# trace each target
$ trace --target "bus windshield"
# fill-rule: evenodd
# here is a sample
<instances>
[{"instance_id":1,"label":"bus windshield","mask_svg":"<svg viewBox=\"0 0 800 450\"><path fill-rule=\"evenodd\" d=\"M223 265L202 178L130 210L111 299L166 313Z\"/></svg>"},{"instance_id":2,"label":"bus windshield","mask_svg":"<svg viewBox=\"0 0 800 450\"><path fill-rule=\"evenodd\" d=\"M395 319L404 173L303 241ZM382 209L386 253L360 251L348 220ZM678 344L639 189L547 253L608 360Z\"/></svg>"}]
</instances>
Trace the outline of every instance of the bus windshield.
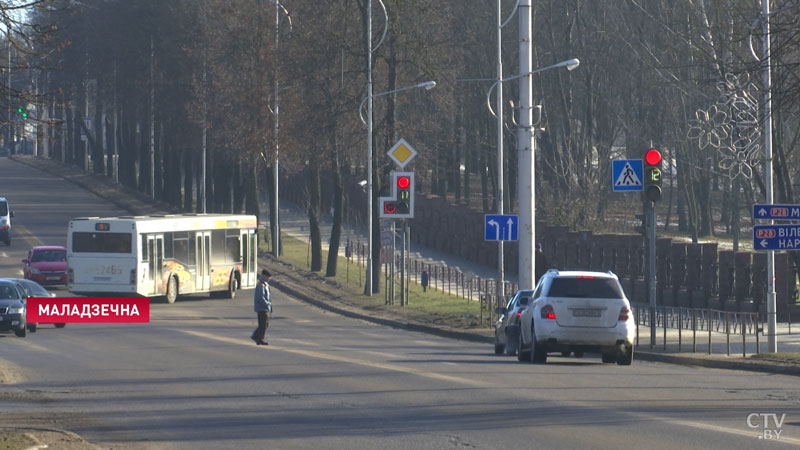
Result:
<instances>
[{"instance_id":1,"label":"bus windshield","mask_svg":"<svg viewBox=\"0 0 800 450\"><path fill-rule=\"evenodd\" d=\"M132 233L106 233L84 232L74 232L72 236L72 251L76 253L106 253L129 254L132 250Z\"/></svg>"}]
</instances>

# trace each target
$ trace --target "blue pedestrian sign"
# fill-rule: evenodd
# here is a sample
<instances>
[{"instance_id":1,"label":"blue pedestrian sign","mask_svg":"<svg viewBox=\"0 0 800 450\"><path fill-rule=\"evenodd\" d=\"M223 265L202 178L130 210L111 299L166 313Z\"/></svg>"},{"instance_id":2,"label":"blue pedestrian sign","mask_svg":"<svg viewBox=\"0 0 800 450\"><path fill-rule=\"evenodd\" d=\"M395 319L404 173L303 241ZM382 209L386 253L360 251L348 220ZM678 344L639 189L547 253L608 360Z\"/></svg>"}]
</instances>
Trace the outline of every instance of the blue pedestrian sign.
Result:
<instances>
[{"instance_id":1,"label":"blue pedestrian sign","mask_svg":"<svg viewBox=\"0 0 800 450\"><path fill-rule=\"evenodd\" d=\"M793 225L757 225L753 227L754 250L800 250L800 225Z\"/></svg>"},{"instance_id":2,"label":"blue pedestrian sign","mask_svg":"<svg viewBox=\"0 0 800 450\"><path fill-rule=\"evenodd\" d=\"M518 241L518 215L487 215L485 217L485 241Z\"/></svg>"},{"instance_id":3,"label":"blue pedestrian sign","mask_svg":"<svg viewBox=\"0 0 800 450\"><path fill-rule=\"evenodd\" d=\"M753 217L757 219L793 220L800 220L800 205L794 204L753 204Z\"/></svg>"},{"instance_id":4,"label":"blue pedestrian sign","mask_svg":"<svg viewBox=\"0 0 800 450\"><path fill-rule=\"evenodd\" d=\"M629 160L612 160L612 187L614 192L625 191L643 191L643 161L640 159L633 159Z\"/></svg>"}]
</instances>

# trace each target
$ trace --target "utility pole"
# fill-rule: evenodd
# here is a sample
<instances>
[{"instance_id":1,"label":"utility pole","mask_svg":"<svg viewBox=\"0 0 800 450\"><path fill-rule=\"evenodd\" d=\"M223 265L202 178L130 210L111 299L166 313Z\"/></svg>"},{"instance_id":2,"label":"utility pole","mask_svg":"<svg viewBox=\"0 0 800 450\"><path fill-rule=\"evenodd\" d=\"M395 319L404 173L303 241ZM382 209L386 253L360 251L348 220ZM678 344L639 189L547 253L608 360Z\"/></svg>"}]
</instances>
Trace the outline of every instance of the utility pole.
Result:
<instances>
[{"instance_id":1,"label":"utility pole","mask_svg":"<svg viewBox=\"0 0 800 450\"><path fill-rule=\"evenodd\" d=\"M497 0L497 19L496 23L497 45L497 97L496 101L497 131L497 176L498 190L497 207L498 215L504 215L504 159L503 136L504 125L503 122L503 88L502 77L503 73L502 64L502 33L501 0ZM504 286L504 241L498 238L498 276L499 280L497 288L498 301L503 302Z\"/></svg>"},{"instance_id":2,"label":"utility pole","mask_svg":"<svg viewBox=\"0 0 800 450\"><path fill-rule=\"evenodd\" d=\"M154 47L153 38L151 34L150 41L150 142L149 146L150 162L150 186L151 198L155 198L155 171L154 128L155 124L154 117L154 101L155 97L154 78Z\"/></svg>"},{"instance_id":3,"label":"utility pole","mask_svg":"<svg viewBox=\"0 0 800 450\"><path fill-rule=\"evenodd\" d=\"M517 132L518 152L519 241L519 289L532 289L535 283L534 250L535 228L535 197L534 162L535 142L533 138L532 105L532 0L519 0L519 72L521 76L519 83L520 100L519 123Z\"/></svg>"}]
</instances>

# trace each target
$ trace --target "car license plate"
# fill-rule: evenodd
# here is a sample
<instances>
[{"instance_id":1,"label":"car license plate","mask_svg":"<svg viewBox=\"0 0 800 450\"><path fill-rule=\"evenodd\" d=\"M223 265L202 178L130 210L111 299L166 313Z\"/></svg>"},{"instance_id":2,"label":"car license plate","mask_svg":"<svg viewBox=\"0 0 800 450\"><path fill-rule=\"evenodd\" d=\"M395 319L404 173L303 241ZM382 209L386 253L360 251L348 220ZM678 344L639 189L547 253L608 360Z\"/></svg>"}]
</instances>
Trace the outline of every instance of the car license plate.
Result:
<instances>
[{"instance_id":1,"label":"car license plate","mask_svg":"<svg viewBox=\"0 0 800 450\"><path fill-rule=\"evenodd\" d=\"M45 279L47 279L47 281L56 281L60 279L62 277L56 276L49 276Z\"/></svg>"},{"instance_id":2,"label":"car license plate","mask_svg":"<svg viewBox=\"0 0 800 450\"><path fill-rule=\"evenodd\" d=\"M600 317L602 310L594 308L575 308L571 310L574 317Z\"/></svg>"}]
</instances>

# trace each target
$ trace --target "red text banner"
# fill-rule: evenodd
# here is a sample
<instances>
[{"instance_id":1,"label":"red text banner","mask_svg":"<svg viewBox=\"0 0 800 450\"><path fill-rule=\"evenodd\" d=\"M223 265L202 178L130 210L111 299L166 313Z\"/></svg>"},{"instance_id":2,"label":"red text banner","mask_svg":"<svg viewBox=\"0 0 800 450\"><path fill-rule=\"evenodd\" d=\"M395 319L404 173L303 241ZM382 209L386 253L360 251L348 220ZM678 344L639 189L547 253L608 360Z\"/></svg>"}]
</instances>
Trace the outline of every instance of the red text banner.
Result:
<instances>
[{"instance_id":1,"label":"red text banner","mask_svg":"<svg viewBox=\"0 0 800 450\"><path fill-rule=\"evenodd\" d=\"M138 297L127 298L121 297L30 297L27 301L27 323L150 323L150 299Z\"/></svg>"}]
</instances>

